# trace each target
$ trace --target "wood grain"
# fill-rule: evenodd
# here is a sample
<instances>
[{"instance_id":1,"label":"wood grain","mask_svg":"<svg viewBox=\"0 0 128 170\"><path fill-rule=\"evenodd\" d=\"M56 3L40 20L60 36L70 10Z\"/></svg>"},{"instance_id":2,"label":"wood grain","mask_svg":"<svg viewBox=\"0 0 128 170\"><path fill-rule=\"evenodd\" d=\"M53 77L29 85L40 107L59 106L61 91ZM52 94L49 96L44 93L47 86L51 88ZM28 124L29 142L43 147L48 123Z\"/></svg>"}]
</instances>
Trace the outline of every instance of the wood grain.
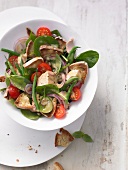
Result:
<instances>
[{"instance_id":1,"label":"wood grain","mask_svg":"<svg viewBox=\"0 0 128 170\"><path fill-rule=\"evenodd\" d=\"M128 2L124 0L86 0L82 1L78 0L29 0L0 0L0 11L17 6L38 6L50 10L59 16L70 26L84 38L90 48L99 51L100 55L100 60L98 64L99 81L97 91L94 99L89 109L88 109L86 118L82 127L82 130L92 136L95 142L91 144L85 143L79 139L74 141L64 152L51 160L43 164L29 168L13 168L14 170L18 169L21 170L53 170L52 166L55 161L60 162L64 166L65 170L115 170L124 170L128 169L128 164L126 164L128 155L128 138L128 115L127 117L128 109L128 93L127 89L128 85L128 75L127 71L128 65L128 20L127 22L128 14ZM1 165L0 166L0 170L12 170L12 168Z\"/></svg>"}]
</instances>

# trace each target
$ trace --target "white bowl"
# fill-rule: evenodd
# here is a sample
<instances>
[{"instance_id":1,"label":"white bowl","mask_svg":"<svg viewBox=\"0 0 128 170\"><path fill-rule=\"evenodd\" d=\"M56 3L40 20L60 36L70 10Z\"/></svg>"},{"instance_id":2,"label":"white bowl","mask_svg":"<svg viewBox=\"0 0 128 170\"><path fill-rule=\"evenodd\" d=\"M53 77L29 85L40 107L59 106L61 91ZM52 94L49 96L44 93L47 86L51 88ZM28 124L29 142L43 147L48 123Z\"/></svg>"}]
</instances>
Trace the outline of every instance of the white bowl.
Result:
<instances>
[{"instance_id":1,"label":"white bowl","mask_svg":"<svg viewBox=\"0 0 128 170\"><path fill-rule=\"evenodd\" d=\"M2 114L7 114L14 120L18 123L27 127L38 130L54 130L65 126L68 125L76 120L82 115L83 115L90 105L94 97L96 90L98 78L97 71L97 66L92 67L94 68L89 69L89 73L85 83L82 88L82 99L77 102L72 102L70 108L67 112L67 115L62 119L57 119L53 117L53 118L49 119L44 117L37 120L36 121L27 119L27 118L22 115L19 109L15 108L12 106L10 104L5 98L4 100L3 94L0 94L0 99L2 107L1 110ZM0 42L0 48L5 48L13 50L14 42L15 44L16 40L27 35L26 30L26 26L35 32L41 26L45 26L49 28L51 30L58 29L64 38L65 40L69 40L70 38L74 38L75 45L80 46L81 48L77 50L77 55L84 51L88 50L86 45L83 39L75 32L72 29L65 25L61 23L55 21L39 19L40 20L33 20L21 23L10 29L3 37ZM6 68L4 63L5 59L4 55L8 55L6 53L2 52L0 52L0 75L4 75L5 74L5 70Z\"/></svg>"}]
</instances>

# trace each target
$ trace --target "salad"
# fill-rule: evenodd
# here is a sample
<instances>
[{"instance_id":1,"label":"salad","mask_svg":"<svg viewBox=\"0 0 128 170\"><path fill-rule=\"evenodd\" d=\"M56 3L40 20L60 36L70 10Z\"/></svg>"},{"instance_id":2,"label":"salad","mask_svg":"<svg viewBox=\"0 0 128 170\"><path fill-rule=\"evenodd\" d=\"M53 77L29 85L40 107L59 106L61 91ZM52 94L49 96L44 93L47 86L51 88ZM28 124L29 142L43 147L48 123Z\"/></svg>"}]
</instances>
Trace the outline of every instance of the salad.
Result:
<instances>
[{"instance_id":1,"label":"salad","mask_svg":"<svg viewBox=\"0 0 128 170\"><path fill-rule=\"evenodd\" d=\"M7 88L0 89L0 91L4 92L4 97L13 104L13 106L21 110L21 113L26 117L30 119L35 120L39 118L44 116L48 118L54 117L58 119L62 118L66 115L68 110L71 103L80 99L82 95L81 90L81 86L85 83L89 68L93 67L97 62L99 58L99 54L95 51L92 50L86 51L76 56L76 51L81 47L77 46L74 46L74 40L73 38L66 42L58 30L51 31L48 27L39 27L35 33L30 29L26 27L26 31L28 36L20 38L17 41L14 45L13 51L9 49L3 48L0 50L7 53L5 65L6 65L5 76L1 76L0 80L5 80Z\"/></svg>"}]
</instances>

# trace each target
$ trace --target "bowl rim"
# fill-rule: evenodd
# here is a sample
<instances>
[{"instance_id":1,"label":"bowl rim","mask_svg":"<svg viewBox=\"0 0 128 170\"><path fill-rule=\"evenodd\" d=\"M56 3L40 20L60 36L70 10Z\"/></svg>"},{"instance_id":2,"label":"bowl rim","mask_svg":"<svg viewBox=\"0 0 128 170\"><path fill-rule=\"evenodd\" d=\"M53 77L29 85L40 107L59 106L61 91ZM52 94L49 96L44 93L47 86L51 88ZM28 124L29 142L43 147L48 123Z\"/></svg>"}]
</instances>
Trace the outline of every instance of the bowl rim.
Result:
<instances>
[{"instance_id":1,"label":"bowl rim","mask_svg":"<svg viewBox=\"0 0 128 170\"><path fill-rule=\"evenodd\" d=\"M85 113L90 106L93 100L97 89L98 81L98 77L97 64L93 67L95 67L95 72L96 76L95 83L95 89L92 96L91 100L84 112L80 114L81 115L76 118L72 120L74 121L70 121L64 125L53 128L50 128L44 129L32 127L25 123L19 121L14 117L12 117L8 112L9 117L18 123L26 127L37 130L45 131L49 131L58 129L66 126L74 122ZM30 19L32 20L23 21L25 22L20 22L16 24L10 28L9 29L9 30L4 33L0 40L0 48L1 46L1 42L9 32L10 32L17 27L24 24L34 22L45 21L43 22L48 22L52 23L51 22L55 24L55 23L59 24L64 27L67 28L68 28L73 32L75 33L84 41L82 37L68 25L65 24L57 21L46 19Z\"/></svg>"}]
</instances>

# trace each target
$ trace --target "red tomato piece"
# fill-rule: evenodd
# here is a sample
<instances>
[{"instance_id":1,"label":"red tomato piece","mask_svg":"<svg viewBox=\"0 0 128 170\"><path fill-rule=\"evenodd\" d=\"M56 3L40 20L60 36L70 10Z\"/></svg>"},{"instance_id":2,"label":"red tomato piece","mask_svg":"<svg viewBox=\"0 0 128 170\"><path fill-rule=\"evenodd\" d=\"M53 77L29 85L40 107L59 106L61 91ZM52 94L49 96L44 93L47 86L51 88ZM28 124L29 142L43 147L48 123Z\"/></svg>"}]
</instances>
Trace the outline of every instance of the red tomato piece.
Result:
<instances>
[{"instance_id":1,"label":"red tomato piece","mask_svg":"<svg viewBox=\"0 0 128 170\"><path fill-rule=\"evenodd\" d=\"M45 36L43 35L51 36L52 34L50 30L48 29L50 28L44 27L40 27L37 31L37 36Z\"/></svg>"},{"instance_id":2,"label":"red tomato piece","mask_svg":"<svg viewBox=\"0 0 128 170\"><path fill-rule=\"evenodd\" d=\"M52 70L49 64L42 62L44 63L39 64L38 67L38 71L42 73L46 72L47 71L52 71Z\"/></svg>"},{"instance_id":3,"label":"red tomato piece","mask_svg":"<svg viewBox=\"0 0 128 170\"><path fill-rule=\"evenodd\" d=\"M37 79L39 76L40 78L41 72L36 72L31 75L31 80L33 83L35 75L37 75Z\"/></svg>"},{"instance_id":4,"label":"red tomato piece","mask_svg":"<svg viewBox=\"0 0 128 170\"><path fill-rule=\"evenodd\" d=\"M58 104L56 108L56 110L54 114L55 117L59 119L65 116L66 112L66 111L63 104Z\"/></svg>"},{"instance_id":5,"label":"red tomato piece","mask_svg":"<svg viewBox=\"0 0 128 170\"><path fill-rule=\"evenodd\" d=\"M14 68L16 68L15 63L19 62L18 61L18 56L12 56L8 58L8 60Z\"/></svg>"},{"instance_id":6,"label":"red tomato piece","mask_svg":"<svg viewBox=\"0 0 128 170\"><path fill-rule=\"evenodd\" d=\"M9 94L11 98L16 99L20 94L20 90L19 89L12 85L11 84L8 88L9 90Z\"/></svg>"},{"instance_id":7,"label":"red tomato piece","mask_svg":"<svg viewBox=\"0 0 128 170\"><path fill-rule=\"evenodd\" d=\"M71 100L76 101L80 99L81 97L81 92L79 88L78 87L74 87L72 93L70 97Z\"/></svg>"}]
</instances>

